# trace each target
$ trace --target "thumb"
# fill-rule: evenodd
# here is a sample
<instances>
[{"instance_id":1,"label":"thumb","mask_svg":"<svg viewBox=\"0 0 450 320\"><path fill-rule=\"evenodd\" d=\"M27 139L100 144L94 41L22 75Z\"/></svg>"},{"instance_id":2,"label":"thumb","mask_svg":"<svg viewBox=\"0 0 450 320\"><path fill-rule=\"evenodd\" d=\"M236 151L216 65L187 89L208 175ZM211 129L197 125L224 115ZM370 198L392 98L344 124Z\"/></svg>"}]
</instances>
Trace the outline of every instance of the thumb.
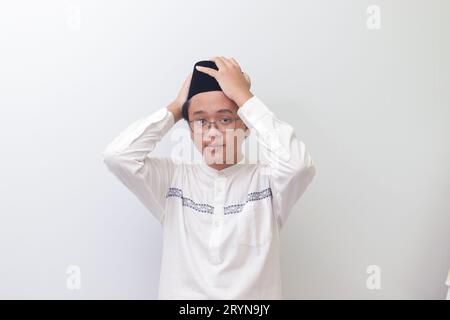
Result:
<instances>
[{"instance_id":1,"label":"thumb","mask_svg":"<svg viewBox=\"0 0 450 320\"><path fill-rule=\"evenodd\" d=\"M217 70L206 67L200 66L197 65L196 68L197 70L205 73L213 77L215 77L215 75L217 71Z\"/></svg>"},{"instance_id":2,"label":"thumb","mask_svg":"<svg viewBox=\"0 0 450 320\"><path fill-rule=\"evenodd\" d=\"M251 86L251 80L248 74L244 73L244 76L246 80L249 85L250 88Z\"/></svg>"}]
</instances>

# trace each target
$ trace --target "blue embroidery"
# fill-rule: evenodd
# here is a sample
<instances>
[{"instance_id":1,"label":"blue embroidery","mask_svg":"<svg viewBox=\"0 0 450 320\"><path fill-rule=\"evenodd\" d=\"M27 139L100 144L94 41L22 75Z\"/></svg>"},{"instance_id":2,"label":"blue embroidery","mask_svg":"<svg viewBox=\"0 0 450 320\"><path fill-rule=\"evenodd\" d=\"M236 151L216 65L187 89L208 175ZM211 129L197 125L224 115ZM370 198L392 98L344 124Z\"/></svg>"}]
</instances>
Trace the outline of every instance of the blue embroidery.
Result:
<instances>
[{"instance_id":1,"label":"blue embroidery","mask_svg":"<svg viewBox=\"0 0 450 320\"><path fill-rule=\"evenodd\" d=\"M239 204L227 206L224 207L224 213L225 215L229 214L233 214L241 212L246 203L263 199L268 197L272 197L272 195L271 188L270 187L261 191L253 192L248 194L246 202Z\"/></svg>"},{"instance_id":2,"label":"blue embroidery","mask_svg":"<svg viewBox=\"0 0 450 320\"><path fill-rule=\"evenodd\" d=\"M170 187L166 195L166 198L171 197L178 197L182 199L182 205L189 207L197 211L205 213L213 214L214 210L214 206L203 204L197 203L191 199L183 196L183 192L182 189ZM247 194L247 200L243 203L224 206L224 213L225 215L238 213L241 212L246 203L263 199L268 197L272 197L271 187L270 187L260 191L254 192Z\"/></svg>"},{"instance_id":3,"label":"blue embroidery","mask_svg":"<svg viewBox=\"0 0 450 320\"><path fill-rule=\"evenodd\" d=\"M180 197L182 200L182 205L185 206L189 207L197 211L212 214L214 209L214 207L207 204L199 204L188 198L183 196L183 193L181 189L175 188L169 188L169 190L167 193L166 198L169 197Z\"/></svg>"}]
</instances>

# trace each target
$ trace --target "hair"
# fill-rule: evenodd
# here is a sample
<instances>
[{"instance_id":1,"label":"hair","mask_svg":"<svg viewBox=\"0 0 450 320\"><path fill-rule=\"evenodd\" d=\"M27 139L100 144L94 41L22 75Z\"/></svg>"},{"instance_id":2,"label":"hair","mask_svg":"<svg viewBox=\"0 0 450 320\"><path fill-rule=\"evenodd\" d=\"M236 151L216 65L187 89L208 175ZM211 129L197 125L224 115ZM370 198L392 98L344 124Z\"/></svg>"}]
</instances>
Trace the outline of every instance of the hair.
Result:
<instances>
[{"instance_id":1,"label":"hair","mask_svg":"<svg viewBox=\"0 0 450 320\"><path fill-rule=\"evenodd\" d=\"M182 117L187 121L189 121L189 116L188 111L190 104L191 100L189 99L187 100L183 103L181 110L182 114Z\"/></svg>"}]
</instances>

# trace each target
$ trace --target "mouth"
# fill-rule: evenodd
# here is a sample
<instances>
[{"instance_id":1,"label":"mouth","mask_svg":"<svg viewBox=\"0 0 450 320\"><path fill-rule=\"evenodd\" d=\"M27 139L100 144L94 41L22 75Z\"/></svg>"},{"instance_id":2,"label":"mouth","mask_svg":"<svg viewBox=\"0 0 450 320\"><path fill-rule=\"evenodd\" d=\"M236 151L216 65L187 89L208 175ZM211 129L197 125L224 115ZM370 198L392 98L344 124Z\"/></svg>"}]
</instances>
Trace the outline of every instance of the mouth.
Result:
<instances>
[{"instance_id":1,"label":"mouth","mask_svg":"<svg viewBox=\"0 0 450 320\"><path fill-rule=\"evenodd\" d=\"M205 147L212 148L220 148L225 146L222 144L210 144Z\"/></svg>"}]
</instances>

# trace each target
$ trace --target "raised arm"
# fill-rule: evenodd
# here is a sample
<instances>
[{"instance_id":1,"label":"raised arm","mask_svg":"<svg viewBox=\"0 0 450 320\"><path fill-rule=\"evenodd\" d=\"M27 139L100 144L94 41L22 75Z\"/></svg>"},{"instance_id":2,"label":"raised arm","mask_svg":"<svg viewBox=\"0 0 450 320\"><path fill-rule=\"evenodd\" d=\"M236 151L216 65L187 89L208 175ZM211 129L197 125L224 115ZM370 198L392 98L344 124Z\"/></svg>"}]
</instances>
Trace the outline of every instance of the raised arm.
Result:
<instances>
[{"instance_id":1,"label":"raised arm","mask_svg":"<svg viewBox=\"0 0 450 320\"><path fill-rule=\"evenodd\" d=\"M261 152L268 164L268 172L273 198L273 207L280 229L284 224L293 206L305 191L315 175L315 169L312 158L304 143L298 139L291 125L277 118L273 112L256 96L252 96L239 108L237 113L244 122L256 136Z\"/></svg>"},{"instance_id":2,"label":"raised arm","mask_svg":"<svg viewBox=\"0 0 450 320\"><path fill-rule=\"evenodd\" d=\"M137 197L158 220L162 225L164 212L165 195L169 187L176 163L171 158L163 157L155 157L149 156L163 136L167 133L174 124L174 115L169 109L169 107L164 107L145 118L136 121L130 125L108 144L102 154L104 162L108 168L130 191L134 193Z\"/></svg>"},{"instance_id":3,"label":"raised arm","mask_svg":"<svg viewBox=\"0 0 450 320\"><path fill-rule=\"evenodd\" d=\"M155 157L149 156L163 136L170 130L177 121L181 119L181 107L187 96L192 73L190 73L184 82L176 98L166 107L162 108L145 118L136 121L130 125L111 142L102 153L104 162L112 173L126 186L127 186L158 220L162 225L164 220L165 204L165 197L173 176L175 170L176 164L173 159L166 157Z\"/></svg>"}]
</instances>

